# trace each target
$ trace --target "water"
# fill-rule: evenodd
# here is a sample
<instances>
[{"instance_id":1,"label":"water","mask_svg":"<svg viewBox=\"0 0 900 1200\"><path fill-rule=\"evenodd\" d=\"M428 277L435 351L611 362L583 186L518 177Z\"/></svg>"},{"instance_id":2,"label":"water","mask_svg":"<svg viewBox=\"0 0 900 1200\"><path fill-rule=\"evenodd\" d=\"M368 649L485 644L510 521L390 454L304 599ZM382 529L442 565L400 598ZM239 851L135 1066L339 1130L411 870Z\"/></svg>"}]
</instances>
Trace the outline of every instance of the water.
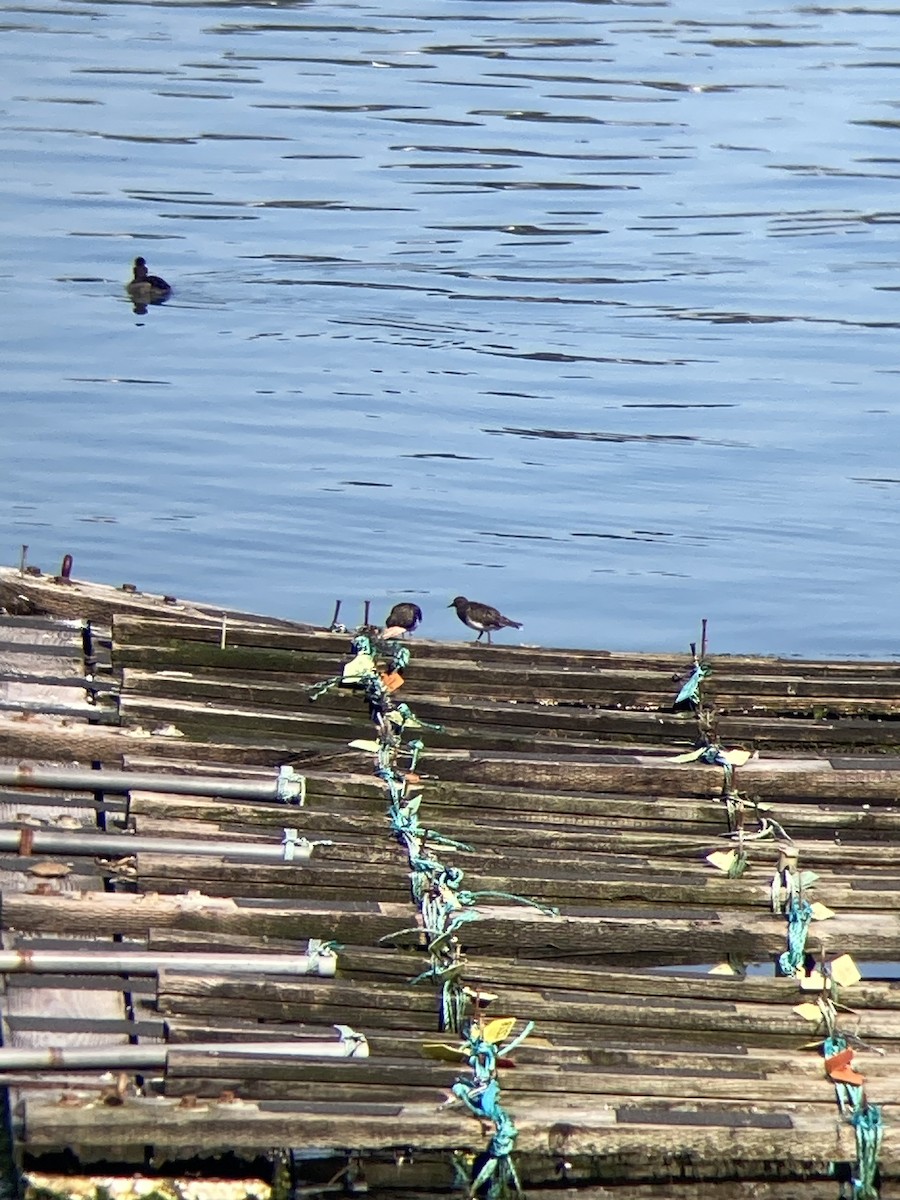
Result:
<instances>
[{"instance_id":1,"label":"water","mask_svg":"<svg viewBox=\"0 0 900 1200\"><path fill-rule=\"evenodd\" d=\"M0 0L2 411L7 435L0 446L0 560L17 561L21 542L46 570L71 551L77 574L324 623L339 596L354 622L370 598L377 616L406 594L421 603L429 637L469 636L446 605L459 592L500 606L539 644L685 650L708 616L712 649L869 657L900 653L894 606L900 484L897 343L900 11L894 5L714 4L707 0L593 2L235 3ZM135 314L122 286L138 253L176 288L168 303Z\"/></svg>"}]
</instances>

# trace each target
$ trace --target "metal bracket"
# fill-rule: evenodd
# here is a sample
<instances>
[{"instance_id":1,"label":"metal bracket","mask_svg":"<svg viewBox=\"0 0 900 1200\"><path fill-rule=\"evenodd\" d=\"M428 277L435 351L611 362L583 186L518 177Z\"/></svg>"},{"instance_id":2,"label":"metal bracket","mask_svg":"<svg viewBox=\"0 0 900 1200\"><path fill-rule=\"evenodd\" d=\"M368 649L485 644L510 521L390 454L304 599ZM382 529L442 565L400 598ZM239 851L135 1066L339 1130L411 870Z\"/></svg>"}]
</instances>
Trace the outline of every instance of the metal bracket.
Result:
<instances>
[{"instance_id":1,"label":"metal bracket","mask_svg":"<svg viewBox=\"0 0 900 1200\"><path fill-rule=\"evenodd\" d=\"M305 836L301 836L298 829L286 827L283 831L282 843L283 847L283 857L285 862L291 862L297 859L306 860L311 857L312 845Z\"/></svg>"},{"instance_id":2,"label":"metal bracket","mask_svg":"<svg viewBox=\"0 0 900 1200\"><path fill-rule=\"evenodd\" d=\"M320 939L309 939L307 943L306 954L309 961L308 974L319 974L331 977L335 974L337 959L335 943ZM323 963L323 969L319 969L319 963Z\"/></svg>"},{"instance_id":3,"label":"metal bracket","mask_svg":"<svg viewBox=\"0 0 900 1200\"><path fill-rule=\"evenodd\" d=\"M357 1032L347 1025L335 1025L334 1027L338 1032L347 1057L369 1057L369 1045L365 1035Z\"/></svg>"},{"instance_id":4,"label":"metal bracket","mask_svg":"<svg viewBox=\"0 0 900 1200\"><path fill-rule=\"evenodd\" d=\"M295 772L291 765L282 765L279 769L276 785L276 798L280 801L287 803L294 803L300 806L305 805L306 791L306 777Z\"/></svg>"}]
</instances>

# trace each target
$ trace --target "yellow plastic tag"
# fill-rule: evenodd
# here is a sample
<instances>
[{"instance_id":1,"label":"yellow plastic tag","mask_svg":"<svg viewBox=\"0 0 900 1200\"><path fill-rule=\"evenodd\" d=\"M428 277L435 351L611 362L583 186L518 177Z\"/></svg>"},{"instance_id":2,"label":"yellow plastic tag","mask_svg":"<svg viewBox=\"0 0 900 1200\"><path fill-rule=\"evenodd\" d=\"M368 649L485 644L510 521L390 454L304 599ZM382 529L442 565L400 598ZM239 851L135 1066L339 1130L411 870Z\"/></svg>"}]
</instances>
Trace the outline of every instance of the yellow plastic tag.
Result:
<instances>
[{"instance_id":1,"label":"yellow plastic tag","mask_svg":"<svg viewBox=\"0 0 900 1200\"><path fill-rule=\"evenodd\" d=\"M497 1044L505 1040L510 1034L515 1026L517 1018L513 1017L496 1018L488 1022L484 1027L481 1034L482 1040L490 1044Z\"/></svg>"},{"instance_id":2,"label":"yellow plastic tag","mask_svg":"<svg viewBox=\"0 0 900 1200\"><path fill-rule=\"evenodd\" d=\"M831 976L840 987L849 987L859 982L862 978L853 958L848 954L837 957L831 964Z\"/></svg>"},{"instance_id":3,"label":"yellow plastic tag","mask_svg":"<svg viewBox=\"0 0 900 1200\"><path fill-rule=\"evenodd\" d=\"M752 757L752 752L745 749L734 749L724 752L724 758L729 764L735 767L744 766Z\"/></svg>"},{"instance_id":4,"label":"yellow plastic tag","mask_svg":"<svg viewBox=\"0 0 900 1200\"><path fill-rule=\"evenodd\" d=\"M377 753L380 748L379 742L374 741L358 739L349 743L349 747L372 753Z\"/></svg>"},{"instance_id":5,"label":"yellow plastic tag","mask_svg":"<svg viewBox=\"0 0 900 1200\"><path fill-rule=\"evenodd\" d=\"M729 962L721 962L709 970L708 974L712 975L735 976L737 973Z\"/></svg>"},{"instance_id":6,"label":"yellow plastic tag","mask_svg":"<svg viewBox=\"0 0 900 1200\"><path fill-rule=\"evenodd\" d=\"M462 1047L454 1046L444 1043L424 1043L421 1050L425 1056L436 1060L448 1062L459 1062L467 1057L466 1053Z\"/></svg>"},{"instance_id":7,"label":"yellow plastic tag","mask_svg":"<svg viewBox=\"0 0 900 1200\"><path fill-rule=\"evenodd\" d=\"M828 981L819 970L813 970L810 974L801 976L799 980L801 990L814 991L821 991L827 987Z\"/></svg>"},{"instance_id":8,"label":"yellow plastic tag","mask_svg":"<svg viewBox=\"0 0 900 1200\"><path fill-rule=\"evenodd\" d=\"M346 682L361 678L367 675L375 674L375 664L372 655L361 652L345 664L342 671L342 680Z\"/></svg>"},{"instance_id":9,"label":"yellow plastic tag","mask_svg":"<svg viewBox=\"0 0 900 1200\"><path fill-rule=\"evenodd\" d=\"M726 851L714 851L706 856L706 861L719 870L725 873L729 871L737 856L734 850Z\"/></svg>"},{"instance_id":10,"label":"yellow plastic tag","mask_svg":"<svg viewBox=\"0 0 900 1200\"><path fill-rule=\"evenodd\" d=\"M835 912L821 902L817 901L811 904L811 915L814 920L826 920L835 916Z\"/></svg>"},{"instance_id":11,"label":"yellow plastic tag","mask_svg":"<svg viewBox=\"0 0 900 1200\"><path fill-rule=\"evenodd\" d=\"M811 1002L805 1002L793 1007L792 1011L804 1019L812 1023L818 1023L822 1018L822 1012L818 1005Z\"/></svg>"}]
</instances>

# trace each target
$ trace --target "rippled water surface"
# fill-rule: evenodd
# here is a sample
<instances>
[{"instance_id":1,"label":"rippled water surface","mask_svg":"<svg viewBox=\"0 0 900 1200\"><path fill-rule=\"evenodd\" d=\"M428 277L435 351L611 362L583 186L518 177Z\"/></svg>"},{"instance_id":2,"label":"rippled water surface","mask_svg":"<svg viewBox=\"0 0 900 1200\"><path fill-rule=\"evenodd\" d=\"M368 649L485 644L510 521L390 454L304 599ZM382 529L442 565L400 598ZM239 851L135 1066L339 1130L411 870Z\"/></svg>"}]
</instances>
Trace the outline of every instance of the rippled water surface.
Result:
<instances>
[{"instance_id":1,"label":"rippled water surface","mask_svg":"<svg viewBox=\"0 0 900 1200\"><path fill-rule=\"evenodd\" d=\"M684 650L708 616L713 650L888 656L900 652L896 615L900 421L897 398L900 10L894 4L829 5L770 3L421 0L384 3L0 1L0 301L5 342L0 457L0 560L17 561L21 542L45 569L72 551L77 574L326 623L339 596L349 621L407 594L422 604L428 636L469 636L446 605L458 592L499 605L534 643ZM136 313L123 288L138 253L176 289L167 302Z\"/></svg>"}]
</instances>

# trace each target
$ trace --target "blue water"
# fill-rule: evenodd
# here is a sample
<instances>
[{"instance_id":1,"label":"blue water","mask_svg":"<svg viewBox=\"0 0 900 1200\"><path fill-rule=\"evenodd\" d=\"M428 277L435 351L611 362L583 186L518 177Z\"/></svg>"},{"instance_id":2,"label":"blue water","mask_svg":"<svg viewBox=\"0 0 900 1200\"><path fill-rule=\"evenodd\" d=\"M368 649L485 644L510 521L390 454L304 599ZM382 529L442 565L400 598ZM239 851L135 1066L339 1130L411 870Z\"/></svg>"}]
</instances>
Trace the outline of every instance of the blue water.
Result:
<instances>
[{"instance_id":1,"label":"blue water","mask_svg":"<svg viewBox=\"0 0 900 1200\"><path fill-rule=\"evenodd\" d=\"M339 596L348 622L408 594L421 604L429 637L470 636L446 605L459 592L495 604L525 625L519 637L537 644L685 650L707 616L712 650L880 657L900 652L894 605L900 484L897 344L900 10L889 5L715 4L708 1L518 3L159 3L0 1L0 300L3 334L0 561L17 562L21 543L45 570L72 552L77 575L326 623ZM136 314L123 288L137 253L176 288L169 302Z\"/></svg>"}]
</instances>

